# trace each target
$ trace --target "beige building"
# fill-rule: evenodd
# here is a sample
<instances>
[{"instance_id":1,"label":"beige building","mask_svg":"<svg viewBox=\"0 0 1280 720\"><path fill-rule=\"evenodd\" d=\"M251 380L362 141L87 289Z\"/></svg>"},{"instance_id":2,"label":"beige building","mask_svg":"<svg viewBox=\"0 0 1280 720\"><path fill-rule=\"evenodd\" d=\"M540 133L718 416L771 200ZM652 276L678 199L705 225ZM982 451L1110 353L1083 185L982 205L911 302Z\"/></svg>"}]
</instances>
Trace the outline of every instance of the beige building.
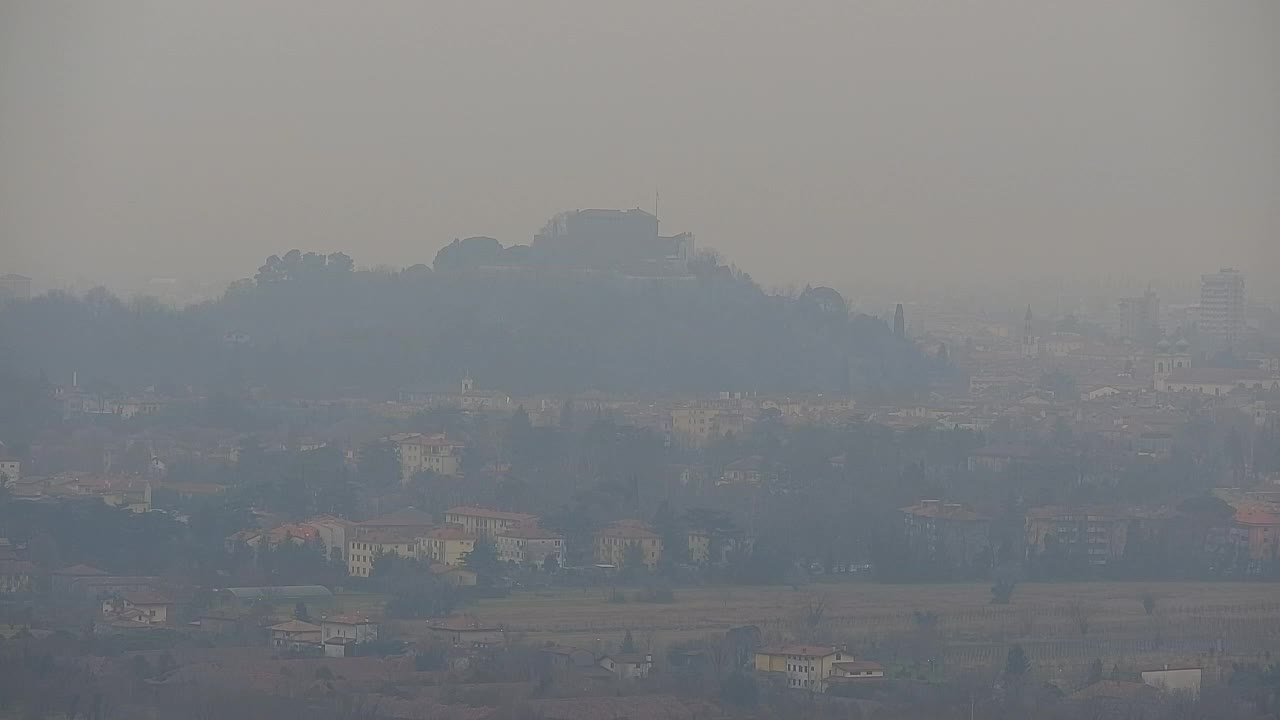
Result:
<instances>
[{"instance_id":1,"label":"beige building","mask_svg":"<svg viewBox=\"0 0 1280 720\"><path fill-rule=\"evenodd\" d=\"M462 506L452 508L445 513L445 523L457 525L478 536L493 538L499 533L519 526L536 524L538 516L525 513L509 512L473 506Z\"/></svg>"},{"instance_id":2,"label":"beige building","mask_svg":"<svg viewBox=\"0 0 1280 720\"><path fill-rule=\"evenodd\" d=\"M269 628L272 647L295 649L310 646L319 646L321 642L321 626L307 622L294 619Z\"/></svg>"},{"instance_id":3,"label":"beige building","mask_svg":"<svg viewBox=\"0 0 1280 720\"><path fill-rule=\"evenodd\" d=\"M791 645L782 647L761 649L755 653L755 670L761 673L775 673L785 679L788 688L801 689L822 693L827 691L830 678L838 674L837 664L855 660L848 653L831 646Z\"/></svg>"},{"instance_id":4,"label":"beige building","mask_svg":"<svg viewBox=\"0 0 1280 720\"><path fill-rule=\"evenodd\" d=\"M634 552L631 548L639 546L642 563L650 570L656 567L660 559L662 550L662 541L660 536L653 532L644 524L634 520L621 520L601 530L595 536L594 560L597 564L610 565L624 568L629 554Z\"/></svg>"},{"instance_id":5,"label":"beige building","mask_svg":"<svg viewBox=\"0 0 1280 720\"><path fill-rule=\"evenodd\" d=\"M381 554L394 554L404 558L417 558L418 540L414 536L393 530L368 530L362 532L356 537L348 541L347 560L348 575L355 577L370 577L375 559Z\"/></svg>"},{"instance_id":6,"label":"beige building","mask_svg":"<svg viewBox=\"0 0 1280 720\"><path fill-rule=\"evenodd\" d=\"M466 446L462 443L448 439L444 434L426 435L414 433L391 436L391 441L396 445L401 471L401 482L407 484L417 473L429 471L441 476L456 476L460 471L462 451Z\"/></svg>"},{"instance_id":7,"label":"beige building","mask_svg":"<svg viewBox=\"0 0 1280 720\"><path fill-rule=\"evenodd\" d=\"M496 533L494 539L499 560L521 564L541 564L551 555L562 561L564 556L564 538L560 534L534 526L518 526Z\"/></svg>"},{"instance_id":8,"label":"beige building","mask_svg":"<svg viewBox=\"0 0 1280 720\"><path fill-rule=\"evenodd\" d=\"M453 567L463 564L466 555L474 550L476 536L458 524L446 524L429 530L423 537L418 538L418 556L431 562Z\"/></svg>"}]
</instances>

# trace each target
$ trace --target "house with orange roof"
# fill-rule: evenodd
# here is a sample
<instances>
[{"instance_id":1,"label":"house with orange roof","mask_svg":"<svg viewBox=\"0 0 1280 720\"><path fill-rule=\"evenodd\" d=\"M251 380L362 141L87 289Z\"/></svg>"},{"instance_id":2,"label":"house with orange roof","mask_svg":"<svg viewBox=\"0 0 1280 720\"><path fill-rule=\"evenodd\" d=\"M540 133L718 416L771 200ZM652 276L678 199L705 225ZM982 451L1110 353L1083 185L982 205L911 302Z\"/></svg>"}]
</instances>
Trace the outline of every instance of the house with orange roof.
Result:
<instances>
[{"instance_id":1,"label":"house with orange roof","mask_svg":"<svg viewBox=\"0 0 1280 720\"><path fill-rule=\"evenodd\" d=\"M482 622L472 615L456 615L429 621L426 628L432 636L442 639L455 647L478 648L500 645L504 642L502 626Z\"/></svg>"}]
</instances>

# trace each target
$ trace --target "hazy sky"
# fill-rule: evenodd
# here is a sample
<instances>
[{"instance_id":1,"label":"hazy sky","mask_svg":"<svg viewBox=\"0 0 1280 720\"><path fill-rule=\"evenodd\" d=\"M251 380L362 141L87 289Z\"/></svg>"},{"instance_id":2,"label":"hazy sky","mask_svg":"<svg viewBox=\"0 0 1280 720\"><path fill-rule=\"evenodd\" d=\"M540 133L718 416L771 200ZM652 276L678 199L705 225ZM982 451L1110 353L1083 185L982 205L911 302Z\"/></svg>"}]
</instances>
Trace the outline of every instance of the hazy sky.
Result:
<instances>
[{"instance_id":1,"label":"hazy sky","mask_svg":"<svg viewBox=\"0 0 1280 720\"><path fill-rule=\"evenodd\" d=\"M845 288L863 279L912 285L969 274L985 283L1012 275L1188 276L1229 264L1245 268L1255 289L1280 275L1280 2L1178 0L951 2L812 0L790 3L735 0L368 2L306 0L0 1L0 267L43 279L82 276L114 282L150 275L227 279L250 275L266 255L293 247L350 253L360 265L427 263L453 237L484 234L523 244L556 210L591 207L651 207L660 187L663 230L689 230L768 284L812 280Z\"/></svg>"}]
</instances>

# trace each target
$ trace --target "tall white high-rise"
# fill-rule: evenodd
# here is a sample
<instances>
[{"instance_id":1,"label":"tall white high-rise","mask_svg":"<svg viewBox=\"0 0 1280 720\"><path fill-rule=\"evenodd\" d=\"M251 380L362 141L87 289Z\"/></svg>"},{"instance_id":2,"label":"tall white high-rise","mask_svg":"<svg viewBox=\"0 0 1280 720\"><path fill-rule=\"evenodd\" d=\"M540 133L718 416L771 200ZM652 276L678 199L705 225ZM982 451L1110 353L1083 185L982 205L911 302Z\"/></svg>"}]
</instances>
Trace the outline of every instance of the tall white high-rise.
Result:
<instances>
[{"instance_id":1,"label":"tall white high-rise","mask_svg":"<svg viewBox=\"0 0 1280 720\"><path fill-rule=\"evenodd\" d=\"M1245 280L1242 272L1227 268L1213 274L1206 274L1201 276L1201 296L1198 323L1198 330L1214 349L1225 349L1235 347L1242 337L1245 327Z\"/></svg>"}]
</instances>

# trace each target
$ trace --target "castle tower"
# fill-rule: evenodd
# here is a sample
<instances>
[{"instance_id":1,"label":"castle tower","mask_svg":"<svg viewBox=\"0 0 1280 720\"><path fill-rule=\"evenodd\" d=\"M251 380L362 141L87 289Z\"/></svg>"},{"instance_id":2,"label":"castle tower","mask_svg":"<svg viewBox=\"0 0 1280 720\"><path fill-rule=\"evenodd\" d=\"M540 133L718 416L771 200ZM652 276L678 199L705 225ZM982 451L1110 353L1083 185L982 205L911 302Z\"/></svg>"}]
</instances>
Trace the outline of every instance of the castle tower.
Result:
<instances>
[{"instance_id":1,"label":"castle tower","mask_svg":"<svg viewBox=\"0 0 1280 720\"><path fill-rule=\"evenodd\" d=\"M468 372L464 377L462 384L462 391L464 394L472 392L474 388L474 382Z\"/></svg>"}]
</instances>

